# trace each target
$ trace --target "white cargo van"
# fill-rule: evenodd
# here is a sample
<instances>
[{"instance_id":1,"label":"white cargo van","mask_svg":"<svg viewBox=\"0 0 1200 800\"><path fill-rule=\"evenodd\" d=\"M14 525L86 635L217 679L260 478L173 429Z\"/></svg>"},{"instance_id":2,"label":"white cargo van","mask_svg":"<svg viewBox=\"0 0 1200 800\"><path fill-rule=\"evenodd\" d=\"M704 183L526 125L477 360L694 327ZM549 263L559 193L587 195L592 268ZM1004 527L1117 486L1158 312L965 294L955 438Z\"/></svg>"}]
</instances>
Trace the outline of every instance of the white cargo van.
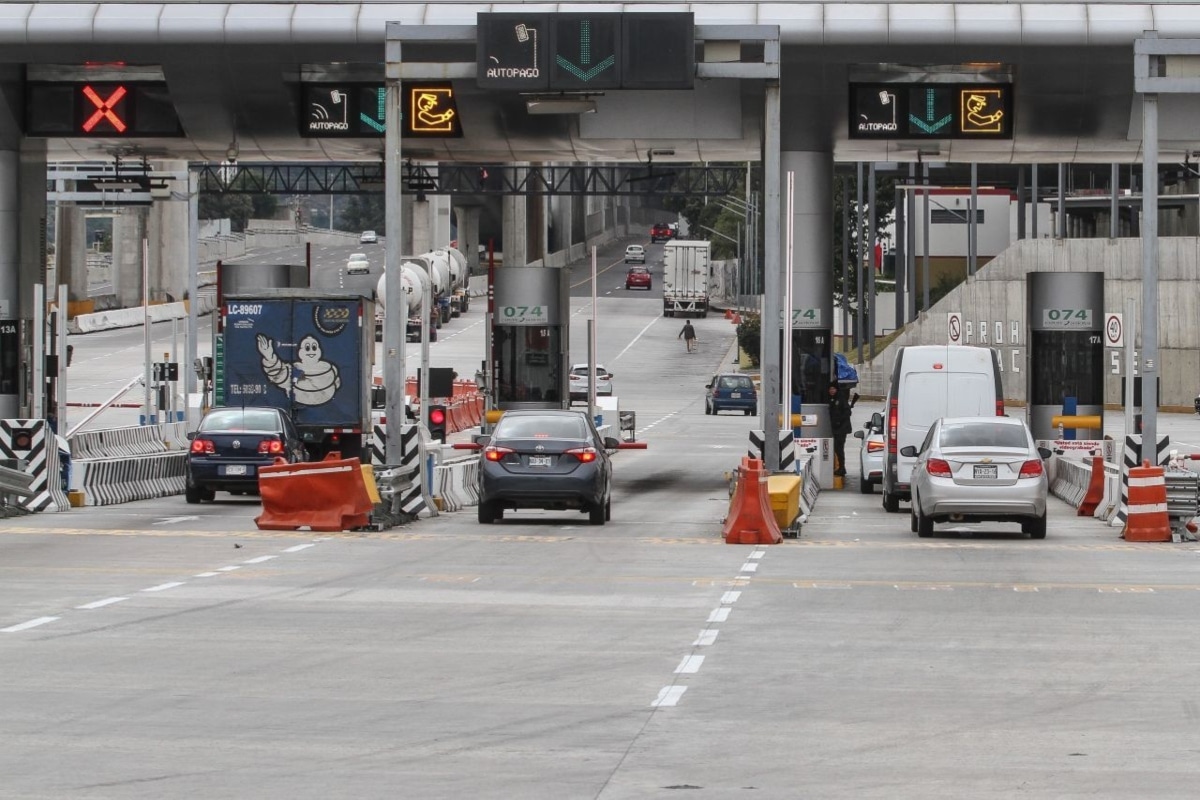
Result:
<instances>
[{"instance_id":1,"label":"white cargo van","mask_svg":"<svg viewBox=\"0 0 1200 800\"><path fill-rule=\"evenodd\" d=\"M902 347L894 363L884 411L886 452L883 474L883 507L890 512L898 511L900 500L911 501L911 473L917 458L901 455L900 450L909 444L919 448L933 422L942 417L1005 415L999 359L995 350L985 347L954 345L923 345Z\"/></svg>"}]
</instances>

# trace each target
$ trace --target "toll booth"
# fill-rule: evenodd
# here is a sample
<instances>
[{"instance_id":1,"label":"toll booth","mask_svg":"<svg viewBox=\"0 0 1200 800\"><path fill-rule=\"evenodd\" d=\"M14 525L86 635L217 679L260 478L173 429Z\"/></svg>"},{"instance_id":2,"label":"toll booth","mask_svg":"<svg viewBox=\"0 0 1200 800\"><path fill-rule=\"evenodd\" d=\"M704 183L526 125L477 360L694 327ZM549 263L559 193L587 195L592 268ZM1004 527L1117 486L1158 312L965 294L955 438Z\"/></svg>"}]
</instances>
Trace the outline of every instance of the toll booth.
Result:
<instances>
[{"instance_id":1,"label":"toll booth","mask_svg":"<svg viewBox=\"0 0 1200 800\"><path fill-rule=\"evenodd\" d=\"M801 425L793 427L793 432L797 439L815 439L832 437L832 430L828 415L828 387L835 374L832 346L832 332L824 328L794 328L792 332L791 367L792 413L800 415Z\"/></svg>"},{"instance_id":2,"label":"toll booth","mask_svg":"<svg viewBox=\"0 0 1200 800\"><path fill-rule=\"evenodd\" d=\"M1102 418L1104 398L1104 272L1032 272L1027 275L1027 298L1026 309L1029 332L1027 355L1027 421L1035 439L1058 439L1059 431L1052 419L1057 416L1093 416ZM1067 438L1100 439L1103 435L1102 425L1096 428L1077 429Z\"/></svg>"},{"instance_id":3,"label":"toll booth","mask_svg":"<svg viewBox=\"0 0 1200 800\"><path fill-rule=\"evenodd\" d=\"M503 410L526 408L569 408L569 277L566 269L545 267L504 267L494 270L491 355L493 380L490 388L493 407Z\"/></svg>"}]
</instances>

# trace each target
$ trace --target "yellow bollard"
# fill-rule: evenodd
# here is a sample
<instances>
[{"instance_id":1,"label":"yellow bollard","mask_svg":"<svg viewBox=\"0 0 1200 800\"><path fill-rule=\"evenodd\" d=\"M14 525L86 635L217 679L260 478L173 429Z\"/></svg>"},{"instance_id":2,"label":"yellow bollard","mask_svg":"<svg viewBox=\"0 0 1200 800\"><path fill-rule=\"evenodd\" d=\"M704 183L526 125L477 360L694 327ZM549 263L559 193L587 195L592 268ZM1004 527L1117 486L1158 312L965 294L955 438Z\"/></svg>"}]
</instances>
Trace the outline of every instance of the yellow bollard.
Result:
<instances>
[{"instance_id":1,"label":"yellow bollard","mask_svg":"<svg viewBox=\"0 0 1200 800\"><path fill-rule=\"evenodd\" d=\"M1072 416L1064 415L1053 416L1051 423L1053 427L1061 427L1069 429L1094 429L1099 430L1103 428L1103 423L1101 415Z\"/></svg>"}]
</instances>

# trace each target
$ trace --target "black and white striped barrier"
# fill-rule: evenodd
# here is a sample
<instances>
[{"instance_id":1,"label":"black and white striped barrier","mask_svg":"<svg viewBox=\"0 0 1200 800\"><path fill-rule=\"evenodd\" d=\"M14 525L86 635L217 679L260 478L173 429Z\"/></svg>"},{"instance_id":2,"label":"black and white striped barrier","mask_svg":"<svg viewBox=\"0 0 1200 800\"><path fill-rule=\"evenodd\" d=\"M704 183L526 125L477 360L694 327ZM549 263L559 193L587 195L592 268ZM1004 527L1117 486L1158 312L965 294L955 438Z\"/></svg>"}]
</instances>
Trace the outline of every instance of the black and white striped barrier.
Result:
<instances>
[{"instance_id":1,"label":"black and white striped barrier","mask_svg":"<svg viewBox=\"0 0 1200 800\"><path fill-rule=\"evenodd\" d=\"M796 457L796 451L793 431L789 429L783 429L778 431L780 458L780 464L779 471L784 472L794 472ZM749 444L747 452L747 457L765 461L765 431L751 429L749 433Z\"/></svg>"},{"instance_id":2,"label":"black and white striped barrier","mask_svg":"<svg viewBox=\"0 0 1200 800\"><path fill-rule=\"evenodd\" d=\"M129 458L93 458L73 462L72 488L83 492L85 505L93 506L111 505L152 498L183 494L185 486L186 452L173 452Z\"/></svg>"},{"instance_id":3,"label":"black and white striped barrier","mask_svg":"<svg viewBox=\"0 0 1200 800\"><path fill-rule=\"evenodd\" d=\"M1133 467L1140 467L1143 459L1143 442L1141 434L1133 434L1125 436L1125 442L1121 465L1121 475L1120 498L1116 513L1109 521L1110 526L1124 528L1128 512L1129 484L1129 469ZM1155 458L1150 462L1154 465L1162 466L1166 464L1169 458L1169 436L1160 436L1157 444Z\"/></svg>"},{"instance_id":4,"label":"black and white striped barrier","mask_svg":"<svg viewBox=\"0 0 1200 800\"><path fill-rule=\"evenodd\" d=\"M79 432L70 437L70 444L73 459L127 457L158 454L169 451L186 451L188 447L187 426L183 421L150 425L135 426Z\"/></svg>"},{"instance_id":5,"label":"black and white striped barrier","mask_svg":"<svg viewBox=\"0 0 1200 800\"><path fill-rule=\"evenodd\" d=\"M479 499L478 487L480 478L479 469L479 455L445 461L434 468L434 493L435 501L440 501L442 511L456 511L469 506L478 505Z\"/></svg>"},{"instance_id":6,"label":"black and white striped barrier","mask_svg":"<svg viewBox=\"0 0 1200 800\"><path fill-rule=\"evenodd\" d=\"M0 419L0 457L9 461L15 468L30 475L32 479L30 486L31 496L20 498L19 507L31 512L52 511L67 511L70 506L62 485L57 443L48 422L41 419Z\"/></svg>"},{"instance_id":7,"label":"black and white striped barrier","mask_svg":"<svg viewBox=\"0 0 1200 800\"><path fill-rule=\"evenodd\" d=\"M374 477L382 500L372 517L383 527L388 527L401 521L393 518L392 509L396 509L407 519L415 519L428 508L422 486L419 481L419 469L421 456L420 427L415 424L405 424L400 426L402 448L401 465L386 465L385 460L388 433L386 423L378 423L373 426L370 448Z\"/></svg>"}]
</instances>

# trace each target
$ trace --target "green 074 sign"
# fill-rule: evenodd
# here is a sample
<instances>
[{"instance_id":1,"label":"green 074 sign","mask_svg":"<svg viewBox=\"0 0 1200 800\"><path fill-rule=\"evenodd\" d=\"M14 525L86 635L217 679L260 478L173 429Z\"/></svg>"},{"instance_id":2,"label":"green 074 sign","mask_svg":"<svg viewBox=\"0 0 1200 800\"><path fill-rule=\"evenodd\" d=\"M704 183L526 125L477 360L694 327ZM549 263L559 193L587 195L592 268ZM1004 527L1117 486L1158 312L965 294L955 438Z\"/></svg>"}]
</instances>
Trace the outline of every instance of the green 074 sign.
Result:
<instances>
[{"instance_id":1,"label":"green 074 sign","mask_svg":"<svg viewBox=\"0 0 1200 800\"><path fill-rule=\"evenodd\" d=\"M545 324L548 318L547 307L543 305L504 305L497 308L498 315L497 324L522 325Z\"/></svg>"},{"instance_id":2,"label":"green 074 sign","mask_svg":"<svg viewBox=\"0 0 1200 800\"><path fill-rule=\"evenodd\" d=\"M1066 308L1049 308L1043 310L1042 327L1050 329L1089 329L1093 327L1092 309Z\"/></svg>"}]
</instances>

